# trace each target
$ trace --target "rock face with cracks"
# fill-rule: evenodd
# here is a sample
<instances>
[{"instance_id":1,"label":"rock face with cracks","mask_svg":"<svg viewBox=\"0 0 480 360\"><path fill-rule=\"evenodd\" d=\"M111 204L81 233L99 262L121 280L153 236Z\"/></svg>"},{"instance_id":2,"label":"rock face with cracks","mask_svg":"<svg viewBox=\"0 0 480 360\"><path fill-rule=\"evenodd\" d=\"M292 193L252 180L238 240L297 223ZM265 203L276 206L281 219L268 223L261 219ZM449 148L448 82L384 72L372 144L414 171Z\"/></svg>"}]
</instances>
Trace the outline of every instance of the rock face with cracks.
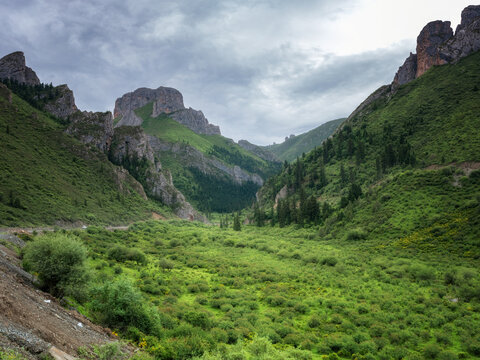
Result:
<instances>
[{"instance_id":1,"label":"rock face with cracks","mask_svg":"<svg viewBox=\"0 0 480 360\"><path fill-rule=\"evenodd\" d=\"M16 81L19 83L30 85L39 85L40 81L35 72L30 68L26 66L25 56L23 52L18 51L5 56L0 59L0 80L8 79Z\"/></svg>"}]
</instances>

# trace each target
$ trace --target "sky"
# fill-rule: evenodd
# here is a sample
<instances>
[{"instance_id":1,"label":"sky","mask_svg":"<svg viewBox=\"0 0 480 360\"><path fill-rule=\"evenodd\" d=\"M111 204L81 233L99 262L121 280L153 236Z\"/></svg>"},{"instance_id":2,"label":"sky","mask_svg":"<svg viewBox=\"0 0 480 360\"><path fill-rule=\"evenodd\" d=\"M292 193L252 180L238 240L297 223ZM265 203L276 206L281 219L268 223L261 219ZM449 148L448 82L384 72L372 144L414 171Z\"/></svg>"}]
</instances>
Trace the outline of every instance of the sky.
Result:
<instances>
[{"instance_id":1,"label":"sky","mask_svg":"<svg viewBox=\"0 0 480 360\"><path fill-rule=\"evenodd\" d=\"M203 111L209 122L220 126L223 135L237 140L244 139L259 145L283 142L285 136L302 133L333 119L347 116L371 93L380 86L391 82L397 69L411 52L415 52L416 38L424 25L433 20L450 20L454 30L459 22L462 9L473 3L469 1L453 0L222 0L0 0L0 57L15 51L23 51L30 66L44 83L67 84L74 92L77 106L84 111L113 111L115 99L140 87L155 88L165 86L176 88L183 94L185 106Z\"/></svg>"}]
</instances>

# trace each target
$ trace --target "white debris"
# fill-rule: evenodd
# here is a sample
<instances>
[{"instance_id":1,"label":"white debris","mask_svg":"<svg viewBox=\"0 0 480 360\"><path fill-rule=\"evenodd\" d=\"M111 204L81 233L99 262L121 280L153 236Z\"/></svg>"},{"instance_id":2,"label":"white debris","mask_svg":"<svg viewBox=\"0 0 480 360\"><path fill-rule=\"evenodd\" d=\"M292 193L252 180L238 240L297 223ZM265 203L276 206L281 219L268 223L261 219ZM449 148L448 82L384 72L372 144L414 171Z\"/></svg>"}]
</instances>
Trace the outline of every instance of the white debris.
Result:
<instances>
[{"instance_id":1,"label":"white debris","mask_svg":"<svg viewBox=\"0 0 480 360\"><path fill-rule=\"evenodd\" d=\"M83 324L80 322L78 322L77 326L81 328L83 327Z\"/></svg>"},{"instance_id":2,"label":"white debris","mask_svg":"<svg viewBox=\"0 0 480 360\"><path fill-rule=\"evenodd\" d=\"M45 299L44 302L47 303L51 303L51 300L47 299Z\"/></svg>"}]
</instances>

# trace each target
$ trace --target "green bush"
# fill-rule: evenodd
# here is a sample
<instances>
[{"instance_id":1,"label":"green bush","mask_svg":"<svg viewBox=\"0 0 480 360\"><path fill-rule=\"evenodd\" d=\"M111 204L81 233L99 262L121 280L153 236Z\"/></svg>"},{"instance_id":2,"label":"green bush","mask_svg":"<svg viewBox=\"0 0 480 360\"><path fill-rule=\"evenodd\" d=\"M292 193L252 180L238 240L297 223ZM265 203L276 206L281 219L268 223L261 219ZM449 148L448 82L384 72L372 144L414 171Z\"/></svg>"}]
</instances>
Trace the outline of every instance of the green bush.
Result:
<instances>
[{"instance_id":1,"label":"green bush","mask_svg":"<svg viewBox=\"0 0 480 360\"><path fill-rule=\"evenodd\" d=\"M80 301L85 300L86 287L88 280L88 271L85 262L87 257L87 253L86 249L78 238L74 236L61 233L48 233L37 238L32 242L28 243L24 253L23 264L26 269L37 273L42 287L55 296L61 297L66 296L71 296Z\"/></svg>"},{"instance_id":2,"label":"green bush","mask_svg":"<svg viewBox=\"0 0 480 360\"><path fill-rule=\"evenodd\" d=\"M146 255L141 251L137 249L133 248L128 248L124 246L120 245L116 245L108 250L107 255L108 258L120 262L132 261L143 265L147 263Z\"/></svg>"},{"instance_id":3,"label":"green bush","mask_svg":"<svg viewBox=\"0 0 480 360\"><path fill-rule=\"evenodd\" d=\"M135 327L147 334L158 334L160 326L158 315L152 308L148 307L139 291L127 279L121 278L114 282L107 282L99 286L92 289L91 294L93 300L91 302L91 310L97 320L102 324L114 329L126 330L129 327Z\"/></svg>"},{"instance_id":4,"label":"green bush","mask_svg":"<svg viewBox=\"0 0 480 360\"><path fill-rule=\"evenodd\" d=\"M363 230L359 229L353 229L348 232L346 236L346 240L351 241L355 241L362 240L366 239L367 235Z\"/></svg>"}]
</instances>

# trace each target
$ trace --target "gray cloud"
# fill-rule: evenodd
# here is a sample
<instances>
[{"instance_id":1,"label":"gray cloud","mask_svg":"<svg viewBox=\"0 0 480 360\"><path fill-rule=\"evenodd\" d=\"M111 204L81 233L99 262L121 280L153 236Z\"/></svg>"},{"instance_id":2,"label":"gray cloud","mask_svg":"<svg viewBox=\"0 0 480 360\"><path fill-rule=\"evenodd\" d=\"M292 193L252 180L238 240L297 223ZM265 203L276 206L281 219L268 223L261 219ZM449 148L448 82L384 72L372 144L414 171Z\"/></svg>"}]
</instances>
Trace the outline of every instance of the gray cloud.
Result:
<instances>
[{"instance_id":1,"label":"gray cloud","mask_svg":"<svg viewBox=\"0 0 480 360\"><path fill-rule=\"evenodd\" d=\"M28 65L35 69L43 82L66 83L74 90L78 106L83 109L97 111L111 110L116 98L139 87L173 86L183 93L186 105L203 111L212 123L219 124L224 134L235 139L245 138L253 142L265 144L281 140L286 135L307 130L331 119L348 115L374 88L392 80L395 71L414 46L410 43L402 43L390 48L349 56L338 56L314 44L305 46L304 36L310 38L320 22L340 17L355 4L355 0L245 1L219 1L89 0L32 0L12 1L0 0L0 12L4 14L0 29L0 55L21 49L26 54Z\"/></svg>"}]
</instances>

